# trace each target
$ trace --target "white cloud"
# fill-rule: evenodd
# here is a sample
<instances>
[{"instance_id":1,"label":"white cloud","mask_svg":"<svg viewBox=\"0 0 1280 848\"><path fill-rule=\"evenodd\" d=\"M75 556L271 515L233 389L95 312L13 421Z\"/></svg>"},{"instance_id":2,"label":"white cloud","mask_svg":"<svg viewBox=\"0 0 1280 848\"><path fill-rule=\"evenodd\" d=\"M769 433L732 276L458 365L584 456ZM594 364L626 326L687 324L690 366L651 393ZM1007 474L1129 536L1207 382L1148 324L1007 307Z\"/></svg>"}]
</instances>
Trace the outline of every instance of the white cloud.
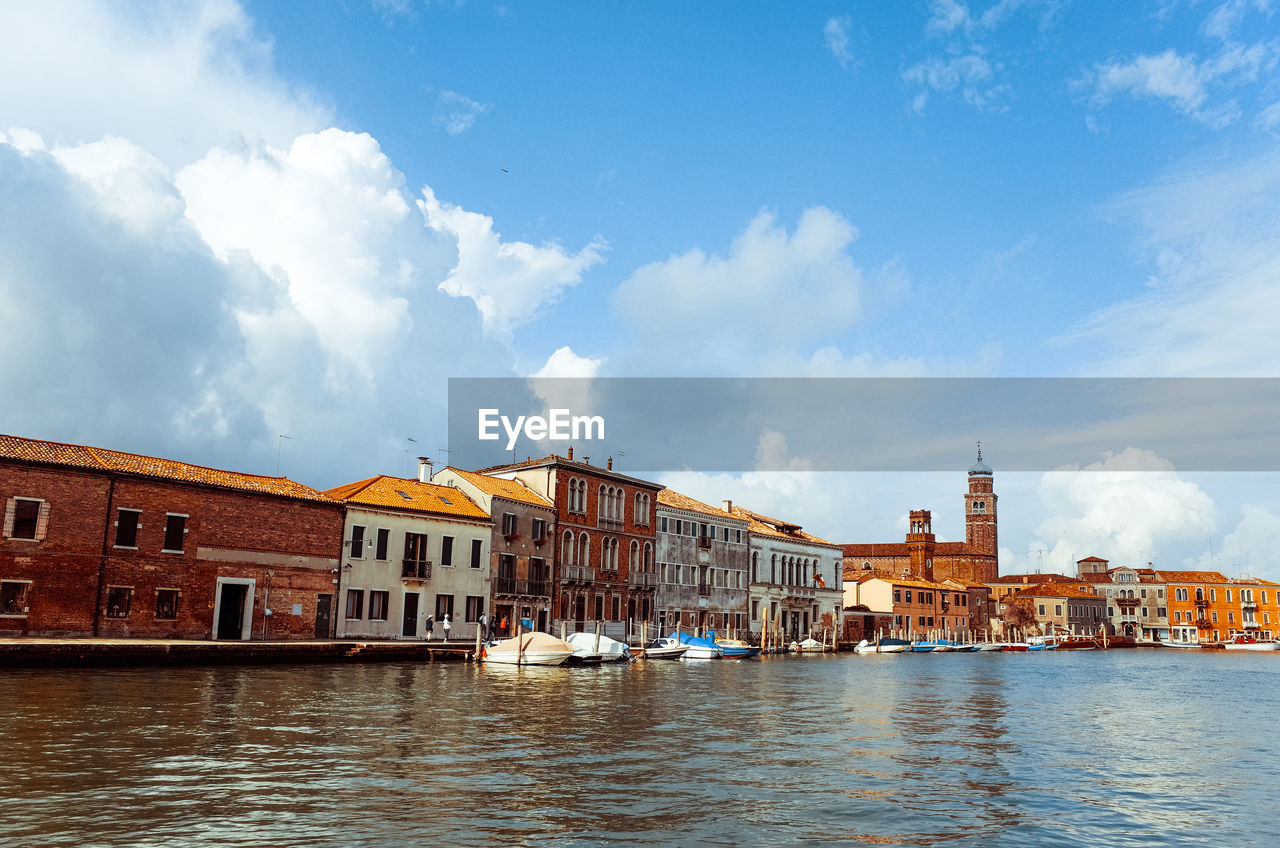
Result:
<instances>
[{"instance_id":1,"label":"white cloud","mask_svg":"<svg viewBox=\"0 0 1280 848\"><path fill-rule=\"evenodd\" d=\"M828 48L842 68L848 69L854 58L850 46L849 30L851 25L851 19L847 16L830 18L824 26L824 37Z\"/></svg>"},{"instance_id":2,"label":"white cloud","mask_svg":"<svg viewBox=\"0 0 1280 848\"><path fill-rule=\"evenodd\" d=\"M429 226L456 239L458 247L458 261L439 287L455 297L469 297L481 311L487 329L501 335L509 334L512 329L536 318L541 308L554 301L564 289L578 284L587 269L602 262L607 243L599 236L576 253L567 251L557 244L532 245L524 242L503 242L491 217L438 200L429 187L424 187L418 205Z\"/></svg>"},{"instance_id":3,"label":"white cloud","mask_svg":"<svg viewBox=\"0 0 1280 848\"><path fill-rule=\"evenodd\" d=\"M1097 554L1117 565L1144 566L1147 561L1158 561L1162 545L1207 538L1213 530L1216 516L1214 501L1195 483L1181 478L1169 462L1150 451L1130 448L1082 468L1065 468L1046 473L1042 477L1038 494L1045 517L1036 531L1039 537L1028 546L1046 571L1073 574L1076 560Z\"/></svg>"},{"instance_id":4,"label":"white cloud","mask_svg":"<svg viewBox=\"0 0 1280 848\"><path fill-rule=\"evenodd\" d=\"M579 356L568 346L563 346L554 351L540 369L533 374L533 378L591 378L595 377L603 360Z\"/></svg>"},{"instance_id":5,"label":"white cloud","mask_svg":"<svg viewBox=\"0 0 1280 848\"><path fill-rule=\"evenodd\" d=\"M701 357L722 342L727 353L743 345L757 352L814 342L830 331L845 328L857 318L863 273L847 252L859 233L840 213L821 206L805 210L793 231L788 233L770 212L760 212L734 240L725 254L708 254L699 248L638 268L614 293L614 308L642 334L657 333L669 341L664 355L678 360L695 352Z\"/></svg>"},{"instance_id":6,"label":"white cloud","mask_svg":"<svg viewBox=\"0 0 1280 848\"><path fill-rule=\"evenodd\" d=\"M1228 0L1213 9L1201 27L1205 34L1223 41L1227 41L1235 37L1247 13L1252 9L1270 17L1271 3L1267 0Z\"/></svg>"},{"instance_id":7,"label":"white cloud","mask_svg":"<svg viewBox=\"0 0 1280 848\"><path fill-rule=\"evenodd\" d=\"M920 88L912 103L913 110L921 114L927 105L930 91L946 94L958 93L964 102L985 111L1002 111L1012 89L1007 85L993 83L994 71L990 63L981 55L971 53L961 56L944 59L933 57L910 67L903 74L904 81L914 84Z\"/></svg>"},{"instance_id":8,"label":"white cloud","mask_svg":"<svg viewBox=\"0 0 1280 848\"><path fill-rule=\"evenodd\" d=\"M1241 508L1241 518L1236 526L1214 550L1207 551L1197 559L1188 559L1183 566L1197 570L1211 570L1234 576L1242 572L1258 577L1274 580L1280 577L1280 569L1275 564L1274 551L1280 548L1280 516L1269 506L1245 503Z\"/></svg>"},{"instance_id":9,"label":"white cloud","mask_svg":"<svg viewBox=\"0 0 1280 848\"><path fill-rule=\"evenodd\" d=\"M282 83L273 71L270 43L255 33L252 22L238 5L230 0L189 3L164 3L127 7L90 0L67 0L55 3L8 3L0 6L0 102L5 103L5 121L40 131L54 146L69 147L111 136L126 137L174 169L203 155L211 147L242 136L252 142L285 145L297 134L321 128L329 119L329 109L319 106L311 95Z\"/></svg>"},{"instance_id":10,"label":"white cloud","mask_svg":"<svg viewBox=\"0 0 1280 848\"><path fill-rule=\"evenodd\" d=\"M1172 49L1153 55L1141 55L1127 62L1110 62L1099 64L1076 84L1092 89L1091 102L1092 108L1102 108L1119 96L1168 102L1177 111L1214 128L1222 128L1239 118L1240 109L1235 100L1227 99L1210 105L1211 94L1216 90L1229 91L1256 81L1261 73L1270 71L1276 63L1276 51L1271 45L1259 43L1249 46L1235 44L1224 46L1217 55L1201 61L1194 55L1184 55Z\"/></svg>"},{"instance_id":11,"label":"white cloud","mask_svg":"<svg viewBox=\"0 0 1280 848\"><path fill-rule=\"evenodd\" d=\"M490 104L483 104L453 91L442 90L437 97L436 110L433 120L437 125L442 126L449 135L459 135L472 127L478 116L491 109Z\"/></svg>"}]
</instances>

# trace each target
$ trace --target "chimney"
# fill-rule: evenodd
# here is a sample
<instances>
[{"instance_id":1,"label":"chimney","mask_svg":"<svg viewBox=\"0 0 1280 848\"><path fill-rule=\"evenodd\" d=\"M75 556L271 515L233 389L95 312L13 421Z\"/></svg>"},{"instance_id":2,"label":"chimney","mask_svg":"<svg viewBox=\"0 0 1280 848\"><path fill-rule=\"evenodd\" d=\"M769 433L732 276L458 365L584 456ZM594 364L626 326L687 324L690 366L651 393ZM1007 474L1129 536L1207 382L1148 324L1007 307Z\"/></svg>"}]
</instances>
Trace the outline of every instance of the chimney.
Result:
<instances>
[{"instance_id":1,"label":"chimney","mask_svg":"<svg viewBox=\"0 0 1280 848\"><path fill-rule=\"evenodd\" d=\"M573 460L573 448L571 444L568 448L567 459L571 461Z\"/></svg>"},{"instance_id":2,"label":"chimney","mask_svg":"<svg viewBox=\"0 0 1280 848\"><path fill-rule=\"evenodd\" d=\"M612 470L612 467L613 459L610 455L607 460L607 470Z\"/></svg>"},{"instance_id":3,"label":"chimney","mask_svg":"<svg viewBox=\"0 0 1280 848\"><path fill-rule=\"evenodd\" d=\"M731 500L722 500L722 507L725 512L732 513L733 503Z\"/></svg>"},{"instance_id":4,"label":"chimney","mask_svg":"<svg viewBox=\"0 0 1280 848\"><path fill-rule=\"evenodd\" d=\"M427 457L418 457L418 480L421 482L430 482L433 471L432 461Z\"/></svg>"},{"instance_id":5,"label":"chimney","mask_svg":"<svg viewBox=\"0 0 1280 848\"><path fill-rule=\"evenodd\" d=\"M582 461L584 462L582 463L589 465L590 463L590 459L588 456L584 456Z\"/></svg>"}]
</instances>

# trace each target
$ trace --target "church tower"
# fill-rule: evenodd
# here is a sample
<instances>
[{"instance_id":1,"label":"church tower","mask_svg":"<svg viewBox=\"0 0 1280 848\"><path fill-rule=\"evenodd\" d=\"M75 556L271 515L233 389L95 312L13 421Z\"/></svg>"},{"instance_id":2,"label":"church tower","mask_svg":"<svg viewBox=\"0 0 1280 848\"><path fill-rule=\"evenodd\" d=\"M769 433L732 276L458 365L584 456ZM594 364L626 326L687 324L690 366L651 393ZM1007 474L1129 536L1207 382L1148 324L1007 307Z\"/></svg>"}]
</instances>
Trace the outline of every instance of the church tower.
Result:
<instances>
[{"instance_id":1,"label":"church tower","mask_svg":"<svg viewBox=\"0 0 1280 848\"><path fill-rule=\"evenodd\" d=\"M974 553L996 557L998 553L997 532L997 497L993 490L993 470L982 461L981 446L979 441L976 463L968 468L969 487L965 499L966 545Z\"/></svg>"}]
</instances>

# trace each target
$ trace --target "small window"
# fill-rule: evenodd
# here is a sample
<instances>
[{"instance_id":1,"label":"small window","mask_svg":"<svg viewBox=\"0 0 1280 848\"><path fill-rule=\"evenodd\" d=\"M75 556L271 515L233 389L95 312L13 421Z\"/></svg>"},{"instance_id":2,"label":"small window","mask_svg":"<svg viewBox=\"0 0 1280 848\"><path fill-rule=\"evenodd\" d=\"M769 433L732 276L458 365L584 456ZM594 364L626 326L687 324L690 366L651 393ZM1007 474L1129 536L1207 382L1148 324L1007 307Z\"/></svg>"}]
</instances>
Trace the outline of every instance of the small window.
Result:
<instances>
[{"instance_id":1,"label":"small window","mask_svg":"<svg viewBox=\"0 0 1280 848\"><path fill-rule=\"evenodd\" d=\"M482 563L483 541L479 539L472 539L470 567L474 569L481 569Z\"/></svg>"},{"instance_id":2,"label":"small window","mask_svg":"<svg viewBox=\"0 0 1280 848\"><path fill-rule=\"evenodd\" d=\"M386 561L388 558L389 549L390 529L386 528L378 528L376 538L375 559L381 561Z\"/></svg>"},{"instance_id":3,"label":"small window","mask_svg":"<svg viewBox=\"0 0 1280 848\"><path fill-rule=\"evenodd\" d=\"M361 525L353 525L351 529L350 549L351 551L350 556L353 558L363 558L364 554L365 533L366 527Z\"/></svg>"},{"instance_id":4,"label":"small window","mask_svg":"<svg viewBox=\"0 0 1280 848\"><path fill-rule=\"evenodd\" d=\"M164 546L164 552L183 552L185 545L186 522L187 516L183 514L168 513L166 519Z\"/></svg>"},{"instance_id":5,"label":"small window","mask_svg":"<svg viewBox=\"0 0 1280 848\"><path fill-rule=\"evenodd\" d=\"M132 587L108 587L106 617L120 619L127 618L130 613Z\"/></svg>"},{"instance_id":6,"label":"small window","mask_svg":"<svg viewBox=\"0 0 1280 848\"><path fill-rule=\"evenodd\" d=\"M668 518L664 517L660 519L660 530L664 533L668 532Z\"/></svg>"},{"instance_id":7,"label":"small window","mask_svg":"<svg viewBox=\"0 0 1280 848\"><path fill-rule=\"evenodd\" d=\"M478 623L480 617L483 613L484 603L484 598L481 596L466 596L465 621L469 623Z\"/></svg>"},{"instance_id":8,"label":"small window","mask_svg":"<svg viewBox=\"0 0 1280 848\"><path fill-rule=\"evenodd\" d=\"M159 589L157 592L156 611L155 615L157 620L175 620L177 615L179 591L175 589Z\"/></svg>"},{"instance_id":9,"label":"small window","mask_svg":"<svg viewBox=\"0 0 1280 848\"><path fill-rule=\"evenodd\" d=\"M360 589L348 589L345 618L349 620L359 620L363 618L364 598L364 590Z\"/></svg>"},{"instance_id":10,"label":"small window","mask_svg":"<svg viewBox=\"0 0 1280 848\"><path fill-rule=\"evenodd\" d=\"M24 498L11 498L6 507L4 535L11 539L35 541L43 541L49 508L47 502L38 499Z\"/></svg>"},{"instance_id":11,"label":"small window","mask_svg":"<svg viewBox=\"0 0 1280 848\"><path fill-rule=\"evenodd\" d=\"M1042 617L1046 615L1046 606L1043 604L1038 604L1038 615Z\"/></svg>"},{"instance_id":12,"label":"small window","mask_svg":"<svg viewBox=\"0 0 1280 848\"><path fill-rule=\"evenodd\" d=\"M448 536L443 536L441 542L441 565L451 567L452 565L452 550L454 537Z\"/></svg>"},{"instance_id":13,"label":"small window","mask_svg":"<svg viewBox=\"0 0 1280 848\"><path fill-rule=\"evenodd\" d=\"M1062 604L1055 604L1055 616L1062 616Z\"/></svg>"},{"instance_id":14,"label":"small window","mask_svg":"<svg viewBox=\"0 0 1280 848\"><path fill-rule=\"evenodd\" d=\"M116 526L115 547L128 548L137 548L137 532L140 527L140 518L141 512L137 510L120 508L118 512Z\"/></svg>"},{"instance_id":15,"label":"small window","mask_svg":"<svg viewBox=\"0 0 1280 848\"><path fill-rule=\"evenodd\" d=\"M595 620L599 621L604 619L604 597L598 594L595 598L594 608L595 616Z\"/></svg>"},{"instance_id":16,"label":"small window","mask_svg":"<svg viewBox=\"0 0 1280 848\"><path fill-rule=\"evenodd\" d=\"M26 616L28 612L28 605L27 600L30 581L0 581L0 616Z\"/></svg>"},{"instance_id":17,"label":"small window","mask_svg":"<svg viewBox=\"0 0 1280 848\"><path fill-rule=\"evenodd\" d=\"M502 522L502 532L504 536L511 536L516 534L517 530L517 518L515 513L503 513Z\"/></svg>"},{"instance_id":18,"label":"small window","mask_svg":"<svg viewBox=\"0 0 1280 848\"><path fill-rule=\"evenodd\" d=\"M388 591L382 590L372 590L369 594L369 621L387 621L388 599L389 595Z\"/></svg>"},{"instance_id":19,"label":"small window","mask_svg":"<svg viewBox=\"0 0 1280 848\"><path fill-rule=\"evenodd\" d=\"M911 590L904 590L904 603L912 603L912 594Z\"/></svg>"},{"instance_id":20,"label":"small window","mask_svg":"<svg viewBox=\"0 0 1280 848\"><path fill-rule=\"evenodd\" d=\"M546 520L539 518L535 518L532 522L532 531L533 539L536 540L545 539L547 535L546 526Z\"/></svg>"}]
</instances>

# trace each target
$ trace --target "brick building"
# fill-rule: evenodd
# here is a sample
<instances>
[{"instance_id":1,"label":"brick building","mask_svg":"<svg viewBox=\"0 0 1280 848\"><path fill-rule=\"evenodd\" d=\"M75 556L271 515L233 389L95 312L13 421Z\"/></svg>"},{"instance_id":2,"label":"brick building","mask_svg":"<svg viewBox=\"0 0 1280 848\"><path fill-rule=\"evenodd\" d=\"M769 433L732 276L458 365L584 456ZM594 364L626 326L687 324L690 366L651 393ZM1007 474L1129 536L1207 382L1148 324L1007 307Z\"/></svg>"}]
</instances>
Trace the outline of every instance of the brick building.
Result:
<instances>
[{"instance_id":1,"label":"brick building","mask_svg":"<svg viewBox=\"0 0 1280 848\"><path fill-rule=\"evenodd\" d=\"M151 638L287 639L325 637L332 634L332 604L342 536L342 507L312 489L285 478L251 475L92 447L0 435L0 502L4 507L3 535L0 539L0 633Z\"/></svg>"},{"instance_id":2,"label":"brick building","mask_svg":"<svg viewBox=\"0 0 1280 848\"><path fill-rule=\"evenodd\" d=\"M968 490L964 497L965 509L965 542L938 542L931 528L931 511L913 509L909 514L909 527L904 542L842 545L844 578L854 582L867 574L889 577L908 577L929 582L954 578L972 583L987 583L998 575L997 495L993 492L993 470L983 462L980 447L976 461L968 470Z\"/></svg>"},{"instance_id":3,"label":"brick building","mask_svg":"<svg viewBox=\"0 0 1280 848\"><path fill-rule=\"evenodd\" d=\"M551 626L553 591L552 571L555 529L555 511L550 502L518 480L498 478L446 466L431 478L434 483L457 488L492 516L492 540L490 546L491 608L489 613L497 624L506 619L510 631L518 621L528 621L539 631L548 632Z\"/></svg>"},{"instance_id":4,"label":"brick building","mask_svg":"<svg viewBox=\"0 0 1280 848\"><path fill-rule=\"evenodd\" d=\"M553 619L567 621L570 631L590 631L598 620L607 636L623 636L641 620L653 621L657 578L654 555L656 543L655 505L662 486L613 471L611 458L604 467L590 465L589 457L574 461L572 446L565 457L556 456L482 469L481 474L519 481L554 505L556 520L553 576L555 583Z\"/></svg>"},{"instance_id":5,"label":"brick building","mask_svg":"<svg viewBox=\"0 0 1280 848\"><path fill-rule=\"evenodd\" d=\"M748 614L750 537L748 520L668 489L663 489L658 496L657 517L658 521L657 548L658 587L655 596L656 624L664 635L680 623L688 633L700 628L735 631L748 629Z\"/></svg>"}]
</instances>

